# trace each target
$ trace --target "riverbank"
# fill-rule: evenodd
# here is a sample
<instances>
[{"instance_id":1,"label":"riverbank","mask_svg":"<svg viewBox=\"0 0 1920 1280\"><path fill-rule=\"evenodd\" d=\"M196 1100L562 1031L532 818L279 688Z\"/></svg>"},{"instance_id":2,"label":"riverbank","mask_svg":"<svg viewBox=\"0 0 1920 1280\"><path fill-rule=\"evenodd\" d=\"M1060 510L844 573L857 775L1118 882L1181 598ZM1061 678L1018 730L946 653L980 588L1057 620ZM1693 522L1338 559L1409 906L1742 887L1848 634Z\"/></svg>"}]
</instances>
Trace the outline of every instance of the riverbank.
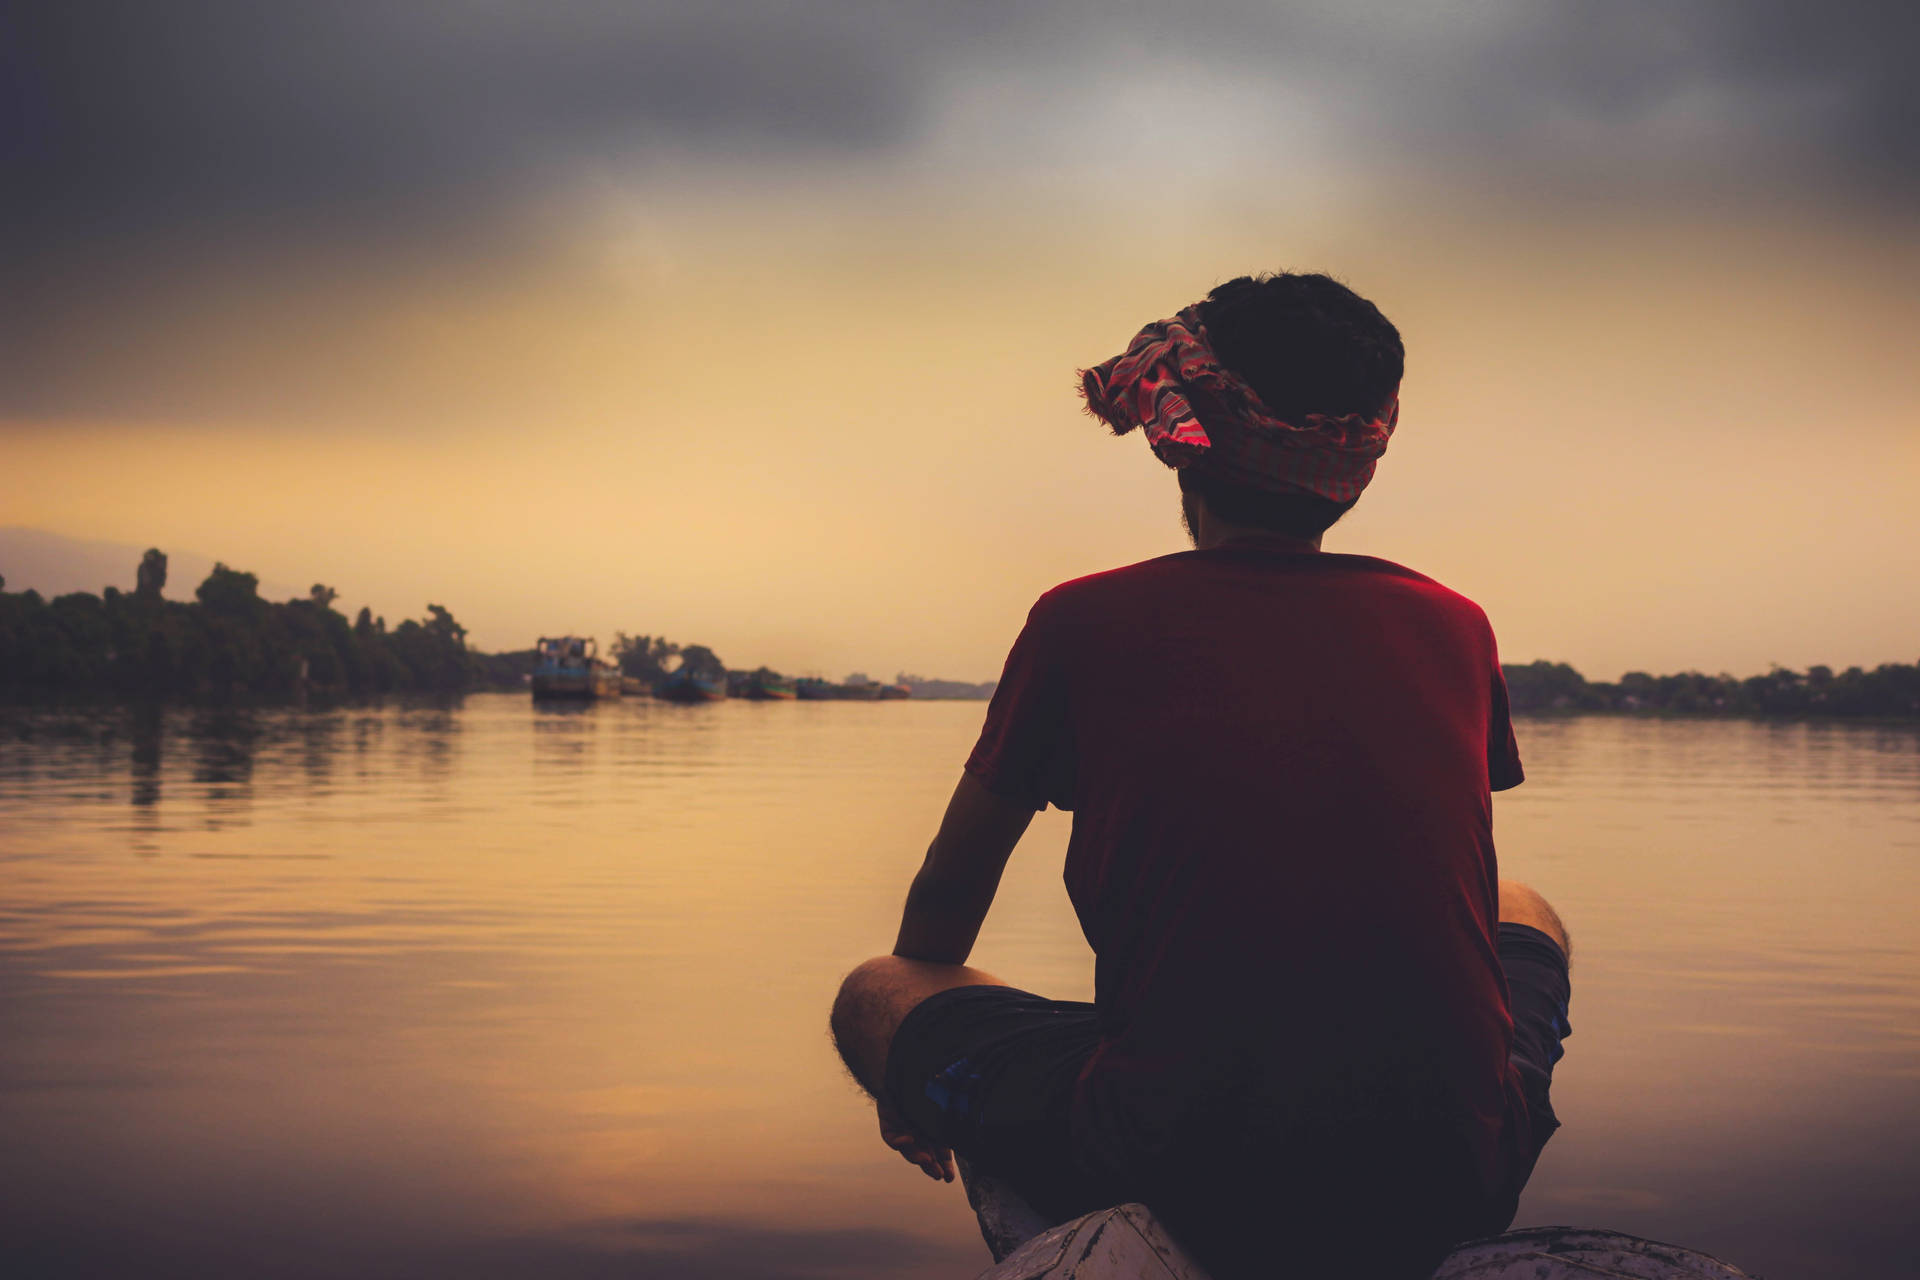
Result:
<instances>
[{"instance_id":1,"label":"riverbank","mask_svg":"<svg viewBox=\"0 0 1920 1280\"><path fill-rule=\"evenodd\" d=\"M1743 678L1694 672L1666 675L1630 672L1616 682L1590 682L1567 663L1537 662L1502 667L1513 712L1590 712L1760 719L1920 720L1920 664L1883 664L1871 670L1853 666L1840 672L1816 665L1803 672L1777 667L1765 674Z\"/></svg>"}]
</instances>

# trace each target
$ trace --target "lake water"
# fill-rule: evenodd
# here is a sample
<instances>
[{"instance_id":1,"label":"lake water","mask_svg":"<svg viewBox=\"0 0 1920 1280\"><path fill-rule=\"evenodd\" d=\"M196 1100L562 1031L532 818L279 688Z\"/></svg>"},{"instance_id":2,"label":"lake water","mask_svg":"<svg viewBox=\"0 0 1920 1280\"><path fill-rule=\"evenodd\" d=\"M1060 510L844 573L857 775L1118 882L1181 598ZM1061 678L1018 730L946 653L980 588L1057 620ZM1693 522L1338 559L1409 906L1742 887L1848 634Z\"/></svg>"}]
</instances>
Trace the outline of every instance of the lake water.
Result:
<instances>
[{"instance_id":1,"label":"lake water","mask_svg":"<svg viewBox=\"0 0 1920 1280\"><path fill-rule=\"evenodd\" d=\"M981 719L981 703L607 705L549 710L503 694L444 707L165 713L0 711L0 1251L9 1276L970 1277L988 1261L958 1187L932 1184L879 1145L870 1110L836 1064L823 1021L841 972L891 944L899 903ZM1530 782L1495 801L1503 868L1554 899L1575 935L1574 1034L1554 1088L1565 1127L1547 1149L1518 1221L1608 1227L1700 1247L1770 1277L1912 1278L1920 1250L1920 732L1913 728L1576 718L1520 723ZM1046 814L1019 849L975 959L1013 981L1068 998L1090 995L1091 962L1059 883L1068 819Z\"/></svg>"}]
</instances>

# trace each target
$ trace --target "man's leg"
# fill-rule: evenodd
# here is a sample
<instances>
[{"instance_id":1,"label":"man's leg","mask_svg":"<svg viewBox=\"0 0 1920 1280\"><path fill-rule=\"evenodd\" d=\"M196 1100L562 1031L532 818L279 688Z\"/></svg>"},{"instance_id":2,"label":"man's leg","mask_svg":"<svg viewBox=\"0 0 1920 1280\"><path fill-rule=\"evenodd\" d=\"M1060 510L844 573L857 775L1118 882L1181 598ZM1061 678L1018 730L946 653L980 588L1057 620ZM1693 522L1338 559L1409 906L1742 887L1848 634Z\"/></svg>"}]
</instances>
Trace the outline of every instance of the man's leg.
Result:
<instances>
[{"instance_id":1,"label":"man's leg","mask_svg":"<svg viewBox=\"0 0 1920 1280\"><path fill-rule=\"evenodd\" d=\"M1057 1222L1115 1200L1078 1166L1069 1119L1074 1083L1100 1040L1098 1017L1090 1003L1051 1000L1013 987L982 970L888 957L868 961L847 977L834 1006L831 1025L843 1059L877 1103L883 1141L931 1176L952 1178L952 1151L969 1159L978 1173L1003 1179L1035 1209Z\"/></svg>"},{"instance_id":2,"label":"man's leg","mask_svg":"<svg viewBox=\"0 0 1920 1280\"><path fill-rule=\"evenodd\" d=\"M833 1006L830 1021L833 1036L842 1059L859 1082L875 1099L883 1096L888 1053L895 1034L904 1018L921 1002L938 993L962 986L1006 986L1003 981L984 971L962 965L948 965L887 955L865 961L844 979Z\"/></svg>"},{"instance_id":3,"label":"man's leg","mask_svg":"<svg viewBox=\"0 0 1920 1280\"><path fill-rule=\"evenodd\" d=\"M1570 958L1570 936L1557 913L1547 900L1530 886L1518 881L1501 879L1499 883L1499 920L1504 923L1523 924L1545 933L1559 945L1564 955Z\"/></svg>"},{"instance_id":4,"label":"man's leg","mask_svg":"<svg viewBox=\"0 0 1920 1280\"><path fill-rule=\"evenodd\" d=\"M1518 1073L1525 1102L1524 1140L1503 1216L1509 1222L1519 1196L1545 1144L1559 1125L1550 1097L1551 1075L1572 1030L1568 1017L1571 990L1568 967L1569 939L1567 930L1552 906L1537 892L1520 882L1501 880L1498 950L1508 987L1513 1029L1511 1061ZM1493 1228L1504 1229L1505 1220Z\"/></svg>"}]
</instances>

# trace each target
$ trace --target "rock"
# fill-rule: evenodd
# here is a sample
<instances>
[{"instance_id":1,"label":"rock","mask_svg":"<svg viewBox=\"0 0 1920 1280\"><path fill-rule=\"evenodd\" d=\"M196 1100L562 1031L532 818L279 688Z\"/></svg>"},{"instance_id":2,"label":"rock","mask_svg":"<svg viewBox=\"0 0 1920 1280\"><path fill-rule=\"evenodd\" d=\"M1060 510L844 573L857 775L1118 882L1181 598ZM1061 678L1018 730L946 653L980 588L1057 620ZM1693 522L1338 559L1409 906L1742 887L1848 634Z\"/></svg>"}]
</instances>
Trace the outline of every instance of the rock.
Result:
<instances>
[{"instance_id":1,"label":"rock","mask_svg":"<svg viewBox=\"0 0 1920 1280\"><path fill-rule=\"evenodd\" d=\"M957 1163L970 1206L974 1209L983 1238L996 1262L1004 1260L1023 1244L1049 1230L1054 1225L1035 1210L1006 1184L996 1178L979 1175L964 1157L957 1157Z\"/></svg>"},{"instance_id":2,"label":"rock","mask_svg":"<svg viewBox=\"0 0 1920 1280\"><path fill-rule=\"evenodd\" d=\"M1205 1272L1179 1247L1144 1205L1127 1204L1095 1212L1041 1232L980 1275L977 1280L1104 1280L1208 1280Z\"/></svg>"},{"instance_id":3,"label":"rock","mask_svg":"<svg viewBox=\"0 0 1920 1280\"><path fill-rule=\"evenodd\" d=\"M1704 1253L1611 1231L1563 1226L1547 1226L1521 1230L1460 1245L1436 1271L1433 1280L1594 1280L1603 1277L1630 1277L1634 1280L1752 1280L1745 1271Z\"/></svg>"},{"instance_id":4,"label":"rock","mask_svg":"<svg viewBox=\"0 0 1920 1280\"><path fill-rule=\"evenodd\" d=\"M998 1180L978 1176L962 1163L966 1191L996 1262L976 1280L1209 1280L1206 1273L1143 1204L1122 1204L1051 1227L1028 1205ZM1552 1226L1526 1229L1463 1244L1441 1264L1431 1280L1750 1280L1744 1271L1697 1251L1604 1230ZM1283 1241L1275 1255L1285 1257Z\"/></svg>"}]
</instances>

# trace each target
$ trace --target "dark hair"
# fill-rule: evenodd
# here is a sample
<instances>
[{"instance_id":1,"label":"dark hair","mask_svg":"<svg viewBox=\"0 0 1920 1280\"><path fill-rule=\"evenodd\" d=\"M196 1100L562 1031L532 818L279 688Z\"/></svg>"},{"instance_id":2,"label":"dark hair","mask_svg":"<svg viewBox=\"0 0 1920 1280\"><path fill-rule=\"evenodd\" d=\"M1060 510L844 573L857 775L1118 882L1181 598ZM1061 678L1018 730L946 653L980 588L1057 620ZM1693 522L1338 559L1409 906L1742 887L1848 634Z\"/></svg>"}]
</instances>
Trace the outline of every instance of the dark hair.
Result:
<instances>
[{"instance_id":1,"label":"dark hair","mask_svg":"<svg viewBox=\"0 0 1920 1280\"><path fill-rule=\"evenodd\" d=\"M1309 493L1280 493L1229 482L1207 475L1192 467L1177 472L1181 492L1198 496L1215 515L1232 524L1308 541L1323 534L1357 503L1358 497L1339 502Z\"/></svg>"},{"instance_id":2,"label":"dark hair","mask_svg":"<svg viewBox=\"0 0 1920 1280\"><path fill-rule=\"evenodd\" d=\"M1335 416L1381 411L1398 390L1404 370L1404 348L1398 331L1373 304L1326 275L1281 273L1257 278L1244 276L1217 286L1198 306L1209 342L1222 364L1248 384L1275 416L1294 421L1313 413ZM1279 494L1225 481L1198 469L1180 471L1181 490L1199 495L1214 513L1229 522L1307 539L1320 535L1355 505L1308 494ZM1205 405L1196 405L1204 422Z\"/></svg>"}]
</instances>

